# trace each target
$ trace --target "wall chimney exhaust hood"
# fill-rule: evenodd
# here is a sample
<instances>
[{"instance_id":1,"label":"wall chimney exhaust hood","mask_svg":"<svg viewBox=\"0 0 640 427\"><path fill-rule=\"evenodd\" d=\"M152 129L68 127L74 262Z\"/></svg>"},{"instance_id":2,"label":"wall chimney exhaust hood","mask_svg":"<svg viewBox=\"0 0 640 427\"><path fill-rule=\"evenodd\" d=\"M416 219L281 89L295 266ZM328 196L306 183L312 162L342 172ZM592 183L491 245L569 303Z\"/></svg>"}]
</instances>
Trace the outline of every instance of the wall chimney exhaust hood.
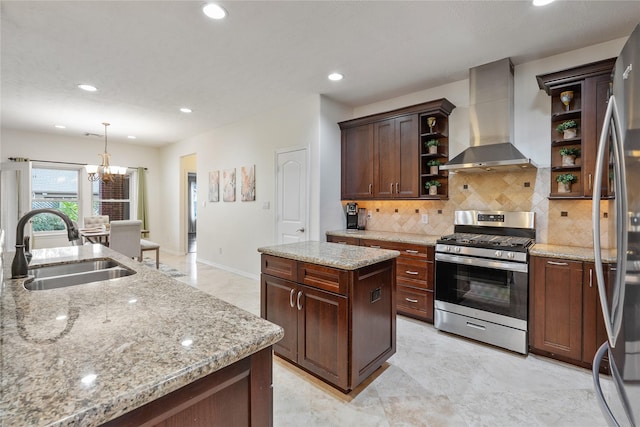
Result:
<instances>
[{"instance_id":1,"label":"wall chimney exhaust hood","mask_svg":"<svg viewBox=\"0 0 640 427\"><path fill-rule=\"evenodd\" d=\"M471 138L470 147L439 168L455 172L521 171L537 167L534 163L520 152L512 143L514 134L513 130L514 102L514 78L513 65L508 57L501 60L469 69L469 85L470 89L469 98L470 132Z\"/></svg>"}]
</instances>

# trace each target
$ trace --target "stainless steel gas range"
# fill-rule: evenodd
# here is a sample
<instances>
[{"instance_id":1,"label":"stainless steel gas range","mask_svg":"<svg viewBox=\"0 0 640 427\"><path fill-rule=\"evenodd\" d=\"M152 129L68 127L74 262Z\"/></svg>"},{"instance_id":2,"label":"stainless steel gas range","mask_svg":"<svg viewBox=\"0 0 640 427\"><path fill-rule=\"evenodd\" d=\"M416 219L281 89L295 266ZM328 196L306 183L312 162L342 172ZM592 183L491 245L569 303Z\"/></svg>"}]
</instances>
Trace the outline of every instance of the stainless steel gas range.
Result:
<instances>
[{"instance_id":1,"label":"stainless steel gas range","mask_svg":"<svg viewBox=\"0 0 640 427\"><path fill-rule=\"evenodd\" d=\"M434 324L437 329L463 336L524 354L528 353L528 299L529 249L535 240L535 216L532 212L478 211L455 211L454 234L441 237L436 243L435 264L435 303Z\"/></svg>"}]
</instances>

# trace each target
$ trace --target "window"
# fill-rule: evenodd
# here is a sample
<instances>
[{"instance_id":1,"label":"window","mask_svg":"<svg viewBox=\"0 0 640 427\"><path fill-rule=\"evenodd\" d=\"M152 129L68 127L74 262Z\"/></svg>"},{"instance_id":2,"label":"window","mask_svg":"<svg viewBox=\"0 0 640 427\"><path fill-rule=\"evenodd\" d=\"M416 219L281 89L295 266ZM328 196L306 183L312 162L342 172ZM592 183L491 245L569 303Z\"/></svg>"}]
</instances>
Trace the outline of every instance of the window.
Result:
<instances>
[{"instance_id":1,"label":"window","mask_svg":"<svg viewBox=\"0 0 640 427\"><path fill-rule=\"evenodd\" d=\"M109 215L109 220L127 220L131 218L131 207L132 203L131 196L131 188L132 182L131 174L123 175L116 175L113 181L106 183L98 181L92 183L92 210L94 215Z\"/></svg>"},{"instance_id":2,"label":"window","mask_svg":"<svg viewBox=\"0 0 640 427\"><path fill-rule=\"evenodd\" d=\"M49 208L56 209L67 215L73 221L78 221L79 203L79 193L78 186L79 170L36 168L32 169L32 209ZM61 218L55 215L42 215L37 215L31 219L33 232L65 230L66 226Z\"/></svg>"}]
</instances>

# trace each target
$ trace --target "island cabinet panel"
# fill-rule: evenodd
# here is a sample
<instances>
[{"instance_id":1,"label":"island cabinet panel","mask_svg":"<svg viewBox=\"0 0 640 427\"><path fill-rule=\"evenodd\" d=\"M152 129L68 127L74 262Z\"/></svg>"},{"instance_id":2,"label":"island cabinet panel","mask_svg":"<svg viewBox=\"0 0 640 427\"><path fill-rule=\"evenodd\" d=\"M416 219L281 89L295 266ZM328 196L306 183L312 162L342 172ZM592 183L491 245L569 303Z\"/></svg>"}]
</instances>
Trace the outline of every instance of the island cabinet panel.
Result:
<instances>
[{"instance_id":1,"label":"island cabinet panel","mask_svg":"<svg viewBox=\"0 0 640 427\"><path fill-rule=\"evenodd\" d=\"M246 426L267 427L273 425L272 362L272 348L268 347L250 356L147 404L102 425L104 427L136 427L140 426L155 427L173 427L178 426L201 427L242 427Z\"/></svg>"},{"instance_id":2,"label":"island cabinet panel","mask_svg":"<svg viewBox=\"0 0 640 427\"><path fill-rule=\"evenodd\" d=\"M285 337L273 347L275 353L320 378L344 392L352 390L395 353L395 258L355 270L344 270L296 260L298 281L294 282L267 274L263 266L261 278L261 317L281 326L285 331ZM263 258L272 256L262 254Z\"/></svg>"}]
</instances>

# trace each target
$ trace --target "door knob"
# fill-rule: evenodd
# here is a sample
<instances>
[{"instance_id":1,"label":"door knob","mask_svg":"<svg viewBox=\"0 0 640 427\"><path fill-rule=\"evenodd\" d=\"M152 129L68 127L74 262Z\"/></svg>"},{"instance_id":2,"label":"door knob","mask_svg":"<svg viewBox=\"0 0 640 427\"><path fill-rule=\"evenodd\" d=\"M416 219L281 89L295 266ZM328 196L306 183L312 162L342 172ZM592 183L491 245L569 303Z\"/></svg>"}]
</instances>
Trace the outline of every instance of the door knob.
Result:
<instances>
[{"instance_id":1,"label":"door knob","mask_svg":"<svg viewBox=\"0 0 640 427\"><path fill-rule=\"evenodd\" d=\"M299 228L301 229L296 230L296 232L304 232L305 231L304 226L303 228Z\"/></svg>"}]
</instances>

